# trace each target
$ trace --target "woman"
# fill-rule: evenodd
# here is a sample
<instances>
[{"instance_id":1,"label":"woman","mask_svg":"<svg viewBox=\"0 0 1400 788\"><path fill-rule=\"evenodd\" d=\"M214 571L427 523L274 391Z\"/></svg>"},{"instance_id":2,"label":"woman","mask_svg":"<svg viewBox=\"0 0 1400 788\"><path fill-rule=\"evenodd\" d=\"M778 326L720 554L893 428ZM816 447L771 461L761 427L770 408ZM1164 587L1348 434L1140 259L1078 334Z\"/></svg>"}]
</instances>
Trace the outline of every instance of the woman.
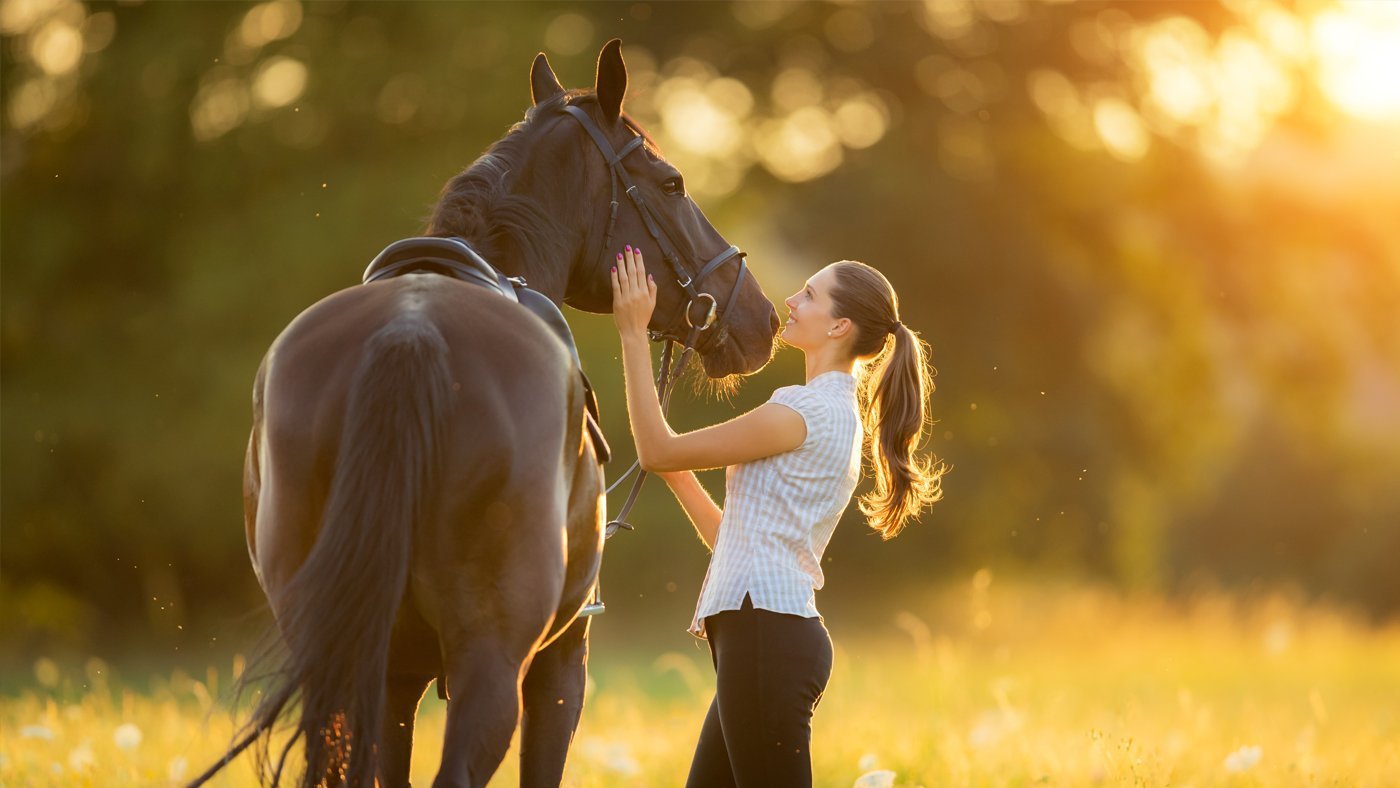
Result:
<instances>
[{"instance_id":1,"label":"woman","mask_svg":"<svg viewBox=\"0 0 1400 788\"><path fill-rule=\"evenodd\" d=\"M712 555L690 631L709 640L718 689L704 722L687 786L810 786L810 718L831 674L832 645L814 604L814 591L822 586L821 556L861 474L862 447L874 466L875 490L859 500L871 526L888 540L941 495L942 465L914 453L925 425L926 399L932 388L923 342L899 321L897 296L884 276L864 263L845 261L826 266L785 302L789 312L782 339L805 353L806 384L779 388L765 404L728 422L677 436L666 423L654 388L646 330L655 305L656 287L639 251L627 246L612 273L614 319L621 337L629 416L641 466L665 479ZM726 466L726 509L716 507L692 471Z\"/></svg>"}]
</instances>

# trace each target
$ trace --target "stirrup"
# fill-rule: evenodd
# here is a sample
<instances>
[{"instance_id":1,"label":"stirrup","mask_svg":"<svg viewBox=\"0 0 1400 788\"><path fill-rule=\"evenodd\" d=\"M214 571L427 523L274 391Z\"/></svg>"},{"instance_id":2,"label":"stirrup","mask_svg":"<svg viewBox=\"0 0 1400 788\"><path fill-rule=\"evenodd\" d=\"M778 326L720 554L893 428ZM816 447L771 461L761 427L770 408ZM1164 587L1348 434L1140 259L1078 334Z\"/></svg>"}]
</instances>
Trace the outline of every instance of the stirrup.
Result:
<instances>
[{"instance_id":1,"label":"stirrup","mask_svg":"<svg viewBox=\"0 0 1400 788\"><path fill-rule=\"evenodd\" d=\"M601 597L601 577L595 583L592 596L588 603L577 614L576 618L582 618L597 615L605 612L605 606Z\"/></svg>"}]
</instances>

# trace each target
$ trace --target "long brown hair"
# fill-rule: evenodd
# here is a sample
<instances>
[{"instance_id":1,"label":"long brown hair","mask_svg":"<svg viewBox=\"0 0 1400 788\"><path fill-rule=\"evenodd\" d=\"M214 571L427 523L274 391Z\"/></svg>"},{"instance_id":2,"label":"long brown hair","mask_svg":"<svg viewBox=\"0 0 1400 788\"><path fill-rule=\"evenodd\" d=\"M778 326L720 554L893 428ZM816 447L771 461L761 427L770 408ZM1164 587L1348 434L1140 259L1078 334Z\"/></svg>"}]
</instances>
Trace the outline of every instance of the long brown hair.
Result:
<instances>
[{"instance_id":1,"label":"long brown hair","mask_svg":"<svg viewBox=\"0 0 1400 788\"><path fill-rule=\"evenodd\" d=\"M833 316L849 318L853 324L852 353L861 362L858 377L859 406L866 437L865 451L874 471L875 489L859 498L860 509L870 524L886 540L898 535L910 518L917 519L924 509L942 497L941 479L947 467L933 455L916 452L932 422L928 414L927 399L934 388L927 344L900 320L897 295L886 277L874 268L856 260L833 263L835 282L832 290Z\"/></svg>"}]
</instances>

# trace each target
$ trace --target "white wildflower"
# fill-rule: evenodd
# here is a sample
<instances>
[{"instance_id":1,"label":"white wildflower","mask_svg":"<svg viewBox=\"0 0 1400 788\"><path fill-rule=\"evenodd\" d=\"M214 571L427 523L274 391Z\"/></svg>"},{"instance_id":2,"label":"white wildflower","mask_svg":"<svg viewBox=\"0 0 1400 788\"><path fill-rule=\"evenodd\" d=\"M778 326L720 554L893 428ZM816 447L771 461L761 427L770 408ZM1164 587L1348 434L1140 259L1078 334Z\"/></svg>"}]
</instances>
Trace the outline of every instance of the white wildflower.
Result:
<instances>
[{"instance_id":1,"label":"white wildflower","mask_svg":"<svg viewBox=\"0 0 1400 788\"><path fill-rule=\"evenodd\" d=\"M133 750L140 745L143 737L141 730L135 724L127 723L120 726L115 730L113 738L116 745L119 749L129 751Z\"/></svg>"},{"instance_id":2,"label":"white wildflower","mask_svg":"<svg viewBox=\"0 0 1400 788\"><path fill-rule=\"evenodd\" d=\"M867 772L856 779L853 788L893 788L896 776L895 772L891 770L876 770Z\"/></svg>"},{"instance_id":3,"label":"white wildflower","mask_svg":"<svg viewBox=\"0 0 1400 788\"><path fill-rule=\"evenodd\" d=\"M1227 756L1224 762L1224 767L1228 772L1239 773L1249 770L1258 763L1262 755L1262 750L1259 746L1248 745L1241 747Z\"/></svg>"},{"instance_id":4,"label":"white wildflower","mask_svg":"<svg viewBox=\"0 0 1400 788\"><path fill-rule=\"evenodd\" d=\"M998 709L986 711L978 715L968 735L968 744L975 748L982 748L994 745L1008 735L1018 730L1021 726L1020 718L1003 710Z\"/></svg>"},{"instance_id":5,"label":"white wildflower","mask_svg":"<svg viewBox=\"0 0 1400 788\"><path fill-rule=\"evenodd\" d=\"M89 742L85 741L70 752L68 760L70 769L76 772L81 772L90 769L95 763L95 758Z\"/></svg>"},{"instance_id":6,"label":"white wildflower","mask_svg":"<svg viewBox=\"0 0 1400 788\"><path fill-rule=\"evenodd\" d=\"M610 770L625 776L637 775L641 770L640 766L632 755L630 747L625 743L604 741L597 739L590 739L582 743L582 749L586 756L600 763Z\"/></svg>"},{"instance_id":7,"label":"white wildflower","mask_svg":"<svg viewBox=\"0 0 1400 788\"><path fill-rule=\"evenodd\" d=\"M183 782L187 771L188 765L187 759L183 756L175 756L169 763L167 771L168 778L173 782Z\"/></svg>"},{"instance_id":8,"label":"white wildflower","mask_svg":"<svg viewBox=\"0 0 1400 788\"><path fill-rule=\"evenodd\" d=\"M878 757L873 753L866 753L858 760L858 768L863 772L868 772L874 770L878 764Z\"/></svg>"},{"instance_id":9,"label":"white wildflower","mask_svg":"<svg viewBox=\"0 0 1400 788\"><path fill-rule=\"evenodd\" d=\"M20 728L20 734L21 738L35 738L47 741L52 741L55 737L53 731L46 727L41 725L27 725Z\"/></svg>"}]
</instances>

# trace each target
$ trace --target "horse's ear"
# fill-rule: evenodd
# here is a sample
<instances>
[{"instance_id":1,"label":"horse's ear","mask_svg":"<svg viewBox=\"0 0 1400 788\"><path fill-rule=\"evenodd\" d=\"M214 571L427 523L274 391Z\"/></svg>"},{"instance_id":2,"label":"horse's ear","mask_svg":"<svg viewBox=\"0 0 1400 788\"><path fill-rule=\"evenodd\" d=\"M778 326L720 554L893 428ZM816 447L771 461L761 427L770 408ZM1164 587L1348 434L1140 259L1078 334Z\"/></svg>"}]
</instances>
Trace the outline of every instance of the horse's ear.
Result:
<instances>
[{"instance_id":1,"label":"horse's ear","mask_svg":"<svg viewBox=\"0 0 1400 788\"><path fill-rule=\"evenodd\" d=\"M627 86L627 70L621 54L621 39L612 39L605 44L598 59L595 86L597 96L606 120L613 121L619 117Z\"/></svg>"},{"instance_id":2,"label":"horse's ear","mask_svg":"<svg viewBox=\"0 0 1400 788\"><path fill-rule=\"evenodd\" d=\"M533 61L530 74L532 102L537 105L554 97L564 92L564 88L555 75L544 53L540 52Z\"/></svg>"}]
</instances>

